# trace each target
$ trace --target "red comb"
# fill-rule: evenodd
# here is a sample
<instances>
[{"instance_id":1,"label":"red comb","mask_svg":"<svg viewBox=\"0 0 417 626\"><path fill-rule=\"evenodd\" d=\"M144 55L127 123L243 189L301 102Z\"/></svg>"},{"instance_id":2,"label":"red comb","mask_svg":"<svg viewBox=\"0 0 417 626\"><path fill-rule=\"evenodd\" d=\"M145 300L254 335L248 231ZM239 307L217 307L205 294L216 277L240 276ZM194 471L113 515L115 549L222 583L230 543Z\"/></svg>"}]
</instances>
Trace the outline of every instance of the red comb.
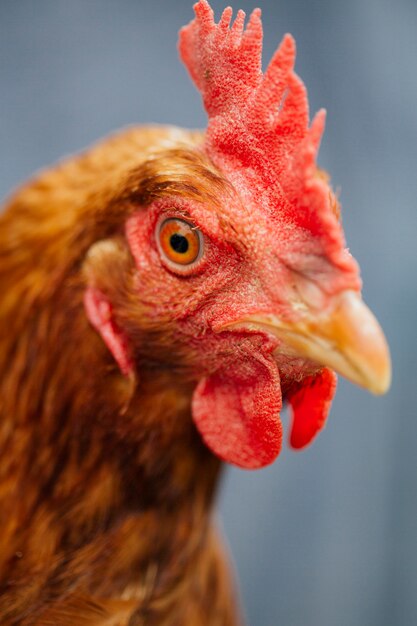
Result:
<instances>
[{"instance_id":1,"label":"red comb","mask_svg":"<svg viewBox=\"0 0 417 626\"><path fill-rule=\"evenodd\" d=\"M247 135L265 148L273 143L273 158L277 165L282 164L282 156L302 140L307 133L308 105L305 87L293 71L295 56L295 43L291 35L286 35L264 75L261 68L263 32L259 9L254 10L245 29L243 29L245 17L244 11L239 11L234 22L231 26L232 8L226 8L218 24L214 22L213 12L206 0L201 0L194 6L196 19L181 30L179 47L181 56L203 97L204 104L209 117L208 137L210 143L235 155L257 161L256 151L248 141ZM268 156L268 167L271 168L271 152ZM238 129L244 132L244 136L236 134Z\"/></svg>"},{"instance_id":2,"label":"red comb","mask_svg":"<svg viewBox=\"0 0 417 626\"><path fill-rule=\"evenodd\" d=\"M294 71L295 43L291 35L285 35L265 72L261 68L262 42L263 34L259 8L253 11L244 30L245 13L241 10L231 25L232 9L227 7L217 25L214 20L212 9L206 0L200 0L194 7L196 18L181 30L179 44L180 54L202 96L209 120L206 138L206 150L215 163L225 170L248 168L257 175L257 185L273 191L275 212L287 217L295 224L307 229L321 240L326 251L338 264L346 264L343 235L334 213L330 188L324 177L317 176L316 157L325 122L325 110L319 111L309 128L308 98L304 84Z\"/></svg>"}]
</instances>

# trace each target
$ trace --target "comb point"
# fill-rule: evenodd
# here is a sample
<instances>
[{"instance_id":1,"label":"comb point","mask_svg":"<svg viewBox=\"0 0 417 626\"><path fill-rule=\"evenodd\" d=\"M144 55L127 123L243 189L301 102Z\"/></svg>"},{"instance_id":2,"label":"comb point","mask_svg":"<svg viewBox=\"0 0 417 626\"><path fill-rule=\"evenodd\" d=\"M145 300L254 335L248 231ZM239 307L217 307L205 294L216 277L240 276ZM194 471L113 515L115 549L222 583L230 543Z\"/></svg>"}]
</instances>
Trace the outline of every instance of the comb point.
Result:
<instances>
[{"instance_id":1,"label":"comb point","mask_svg":"<svg viewBox=\"0 0 417 626\"><path fill-rule=\"evenodd\" d=\"M308 134L309 134L309 138L315 149L315 152L317 152L325 129L326 115L326 110L322 107L315 115L311 123Z\"/></svg>"},{"instance_id":2,"label":"comb point","mask_svg":"<svg viewBox=\"0 0 417 626\"><path fill-rule=\"evenodd\" d=\"M207 0L199 0L193 7L196 17L201 23L212 24L214 23L214 13L212 9Z\"/></svg>"},{"instance_id":3,"label":"comb point","mask_svg":"<svg viewBox=\"0 0 417 626\"><path fill-rule=\"evenodd\" d=\"M229 27L231 19L233 14L233 10L231 6L227 6L224 10L218 24L218 27L223 31L227 30Z\"/></svg>"},{"instance_id":4,"label":"comb point","mask_svg":"<svg viewBox=\"0 0 417 626\"><path fill-rule=\"evenodd\" d=\"M273 58L279 59L279 65L282 67L283 71L289 71L293 69L295 64L296 54L296 44L295 40L291 34L286 33L283 38Z\"/></svg>"},{"instance_id":5,"label":"comb point","mask_svg":"<svg viewBox=\"0 0 417 626\"><path fill-rule=\"evenodd\" d=\"M257 42L260 48L262 43L263 34L261 16L261 9L254 9L250 16L245 30L243 34L243 38L247 44L250 42Z\"/></svg>"},{"instance_id":6,"label":"comb point","mask_svg":"<svg viewBox=\"0 0 417 626\"><path fill-rule=\"evenodd\" d=\"M271 91L276 90L280 100L284 89L285 89L289 74L293 71L295 62L296 52L296 46L294 38L290 34L286 34L281 41L270 62L265 73L264 80L264 87L265 91Z\"/></svg>"},{"instance_id":7,"label":"comb point","mask_svg":"<svg viewBox=\"0 0 417 626\"><path fill-rule=\"evenodd\" d=\"M244 11L240 9L238 12L235 20L232 27L232 32L236 33L241 34L243 30L244 22L246 15Z\"/></svg>"}]
</instances>

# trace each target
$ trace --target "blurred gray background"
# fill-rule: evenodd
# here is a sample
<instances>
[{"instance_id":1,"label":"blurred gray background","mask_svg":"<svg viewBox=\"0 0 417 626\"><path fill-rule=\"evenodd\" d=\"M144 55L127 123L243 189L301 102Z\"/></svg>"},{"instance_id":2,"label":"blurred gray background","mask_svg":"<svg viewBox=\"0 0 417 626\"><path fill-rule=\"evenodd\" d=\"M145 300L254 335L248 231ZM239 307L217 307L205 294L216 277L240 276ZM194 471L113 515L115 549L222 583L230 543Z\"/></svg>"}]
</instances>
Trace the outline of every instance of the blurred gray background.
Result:
<instances>
[{"instance_id":1,"label":"blurred gray background","mask_svg":"<svg viewBox=\"0 0 417 626\"><path fill-rule=\"evenodd\" d=\"M330 170L335 186L340 186L347 242L362 266L365 299L378 316L391 345L394 369L393 388L385 398L375 398L341 380L327 428L312 447L300 454L285 449L273 467L253 473L229 469L219 499L223 522L240 576L241 592L251 626L415 626L417 622L417 418L417 334L415 328L417 311L417 2L413 0L261 0L265 32L264 60L268 61L284 32L292 32L298 43L297 70L308 86L312 112L325 105L329 118L320 156L320 165ZM176 55L177 30L192 18L191 0L8 0L0 1L0 194L4 196L33 172L127 124L153 121L202 128L206 120L198 95ZM250 11L259 1L235 0L234 7ZM224 5L220 0L212 0L217 18Z\"/></svg>"}]
</instances>

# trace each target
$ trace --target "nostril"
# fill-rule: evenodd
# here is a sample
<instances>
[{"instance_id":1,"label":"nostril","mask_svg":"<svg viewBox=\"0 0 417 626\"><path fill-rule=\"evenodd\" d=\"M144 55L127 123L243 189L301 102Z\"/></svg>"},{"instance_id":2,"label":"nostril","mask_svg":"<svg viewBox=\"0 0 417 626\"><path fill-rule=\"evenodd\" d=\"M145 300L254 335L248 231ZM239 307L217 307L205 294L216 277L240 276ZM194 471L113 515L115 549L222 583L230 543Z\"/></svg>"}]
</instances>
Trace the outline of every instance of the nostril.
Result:
<instances>
[{"instance_id":1,"label":"nostril","mask_svg":"<svg viewBox=\"0 0 417 626\"><path fill-rule=\"evenodd\" d=\"M325 306L326 302L326 295L315 282L299 274L295 274L293 283L296 290L302 299L308 306L310 308L318 310L322 310Z\"/></svg>"}]
</instances>

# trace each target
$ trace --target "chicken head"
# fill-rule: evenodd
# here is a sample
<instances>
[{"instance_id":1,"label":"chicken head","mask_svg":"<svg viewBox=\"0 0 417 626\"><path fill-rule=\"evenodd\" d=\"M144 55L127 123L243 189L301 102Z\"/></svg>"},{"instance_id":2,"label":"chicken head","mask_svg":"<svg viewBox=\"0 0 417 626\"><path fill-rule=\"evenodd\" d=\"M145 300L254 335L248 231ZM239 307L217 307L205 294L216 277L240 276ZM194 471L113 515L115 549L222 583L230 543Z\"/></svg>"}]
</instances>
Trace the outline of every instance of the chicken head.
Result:
<instances>
[{"instance_id":1,"label":"chicken head","mask_svg":"<svg viewBox=\"0 0 417 626\"><path fill-rule=\"evenodd\" d=\"M115 266L122 261L118 242L100 242L91 248L87 262L88 285L84 299L87 315L106 343L124 376L140 377L142 368L164 368L193 387L192 417L207 446L223 460L245 468L262 467L274 461L283 443L280 412L284 399L293 411L290 442L295 449L307 445L324 425L336 387L336 372L377 394L386 392L391 377L387 344L378 323L361 298L359 267L346 248L337 199L330 186L328 176L317 167L316 158L326 116L321 110L310 124L305 86L294 71L295 45L291 35L286 35L264 74L261 68L262 29L259 9L253 12L244 30L244 12L240 12L231 26L231 9L226 9L217 24L207 0L200 0L195 6L196 18L180 32L180 53L203 98L209 120L207 131L190 146L189 136L177 129L166 129L166 139L146 161L130 172L130 211L120 236L127 245L128 280L118 281ZM109 271L95 271L105 258Z\"/></svg>"}]
</instances>

